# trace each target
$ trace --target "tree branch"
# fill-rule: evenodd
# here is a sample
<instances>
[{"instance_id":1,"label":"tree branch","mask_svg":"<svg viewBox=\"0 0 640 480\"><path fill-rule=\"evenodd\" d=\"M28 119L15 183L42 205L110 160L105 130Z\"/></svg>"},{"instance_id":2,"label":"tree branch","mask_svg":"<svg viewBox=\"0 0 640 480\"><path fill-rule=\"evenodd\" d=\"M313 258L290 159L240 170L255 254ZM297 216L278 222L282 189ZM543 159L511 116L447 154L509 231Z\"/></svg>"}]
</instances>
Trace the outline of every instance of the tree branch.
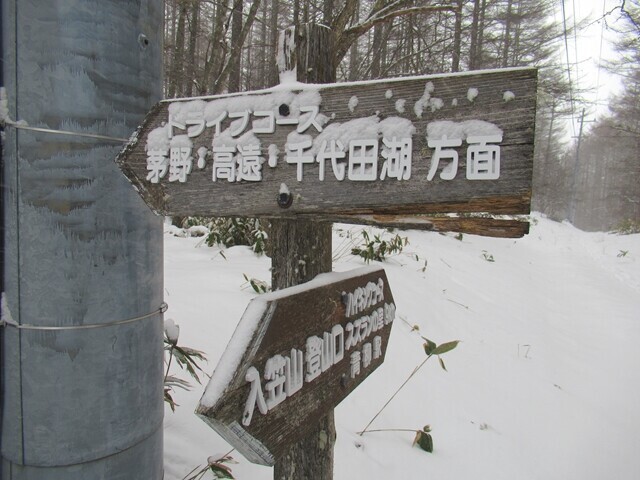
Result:
<instances>
[{"instance_id":1,"label":"tree branch","mask_svg":"<svg viewBox=\"0 0 640 480\"><path fill-rule=\"evenodd\" d=\"M352 44L359 37L367 32L376 25L389 22L398 17L425 13L446 12L456 12L458 7L450 6L428 6L404 8L393 10L389 10L402 4L407 0L400 0L384 8L372 13L364 22L350 27L341 32L337 32L338 37L336 41L336 65L340 62Z\"/></svg>"}]
</instances>

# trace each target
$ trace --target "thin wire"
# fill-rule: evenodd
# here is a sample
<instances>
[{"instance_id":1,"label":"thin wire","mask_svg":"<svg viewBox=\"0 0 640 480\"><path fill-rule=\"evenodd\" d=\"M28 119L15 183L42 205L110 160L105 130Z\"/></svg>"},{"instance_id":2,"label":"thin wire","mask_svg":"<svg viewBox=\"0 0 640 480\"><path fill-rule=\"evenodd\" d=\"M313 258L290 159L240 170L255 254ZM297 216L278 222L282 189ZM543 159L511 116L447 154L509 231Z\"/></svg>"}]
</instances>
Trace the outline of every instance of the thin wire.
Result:
<instances>
[{"instance_id":1,"label":"thin wire","mask_svg":"<svg viewBox=\"0 0 640 480\"><path fill-rule=\"evenodd\" d=\"M37 127L33 127L9 120L6 120L4 125L19 129L46 133L82 137L112 141L117 143L128 142L130 139L88 133L76 132L64 130L52 129Z\"/></svg>"},{"instance_id":2,"label":"thin wire","mask_svg":"<svg viewBox=\"0 0 640 480\"><path fill-rule=\"evenodd\" d=\"M139 316L127 319L99 324L73 325L69 326L42 326L27 324L19 324L11 320L4 319L0 322L0 326L10 326L22 330L56 331L67 330L74 330L91 329L107 327L121 325L131 323L148 318L157 314L166 312L168 308L167 304L163 302L160 307L152 312Z\"/></svg>"}]
</instances>

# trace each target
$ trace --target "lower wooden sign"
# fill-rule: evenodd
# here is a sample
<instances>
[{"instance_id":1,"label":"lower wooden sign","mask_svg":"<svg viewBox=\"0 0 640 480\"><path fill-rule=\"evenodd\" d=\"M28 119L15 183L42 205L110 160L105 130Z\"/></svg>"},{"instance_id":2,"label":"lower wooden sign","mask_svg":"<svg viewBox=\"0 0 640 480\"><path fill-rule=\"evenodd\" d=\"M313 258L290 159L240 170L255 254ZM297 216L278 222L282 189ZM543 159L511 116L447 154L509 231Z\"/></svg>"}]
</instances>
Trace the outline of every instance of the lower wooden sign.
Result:
<instances>
[{"instance_id":1,"label":"lower wooden sign","mask_svg":"<svg viewBox=\"0 0 640 480\"><path fill-rule=\"evenodd\" d=\"M338 404L383 362L395 312L395 306L384 270L377 268L363 268L351 272L324 274L307 283L259 296L250 303L238 325L208 385L196 411L198 415L250 461L265 465L273 465L290 444L302 438L318 421Z\"/></svg>"}]
</instances>

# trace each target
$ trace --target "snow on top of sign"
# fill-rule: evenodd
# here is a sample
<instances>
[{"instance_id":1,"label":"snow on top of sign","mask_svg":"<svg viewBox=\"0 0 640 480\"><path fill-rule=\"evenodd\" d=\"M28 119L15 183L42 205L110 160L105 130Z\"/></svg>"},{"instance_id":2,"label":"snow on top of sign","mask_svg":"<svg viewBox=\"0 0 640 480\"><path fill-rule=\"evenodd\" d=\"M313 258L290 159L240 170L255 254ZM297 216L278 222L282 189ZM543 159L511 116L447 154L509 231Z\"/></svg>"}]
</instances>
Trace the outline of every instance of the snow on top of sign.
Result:
<instances>
[{"instance_id":1,"label":"snow on top of sign","mask_svg":"<svg viewBox=\"0 0 640 480\"><path fill-rule=\"evenodd\" d=\"M258 326L264 311L267 307L267 301L262 295L253 299L249 304L235 330L217 365L200 401L200 406L207 408L215 406L225 393L242 359L245 355L250 342Z\"/></svg>"},{"instance_id":2,"label":"snow on top of sign","mask_svg":"<svg viewBox=\"0 0 640 480\"><path fill-rule=\"evenodd\" d=\"M349 99L348 106L349 110L353 113L359 102L358 97L354 95Z\"/></svg>"},{"instance_id":3,"label":"snow on top of sign","mask_svg":"<svg viewBox=\"0 0 640 480\"><path fill-rule=\"evenodd\" d=\"M385 98L387 99L391 99L393 96L393 91L391 89L387 89L385 93Z\"/></svg>"},{"instance_id":4,"label":"snow on top of sign","mask_svg":"<svg viewBox=\"0 0 640 480\"><path fill-rule=\"evenodd\" d=\"M277 145L275 144L270 144L268 148L268 165L273 168L277 166L278 154L279 156L280 151Z\"/></svg>"},{"instance_id":5,"label":"snow on top of sign","mask_svg":"<svg viewBox=\"0 0 640 480\"><path fill-rule=\"evenodd\" d=\"M432 112L438 109L442 108L443 104L442 100L435 98L431 99L431 93L433 93L435 89L434 84L430 81L425 84L424 93L420 99L418 99L414 105L414 112L418 118L422 118L423 111L426 106L430 106Z\"/></svg>"},{"instance_id":6,"label":"snow on top of sign","mask_svg":"<svg viewBox=\"0 0 640 480\"><path fill-rule=\"evenodd\" d=\"M323 142L332 140L339 141L345 146L354 140L388 138L390 139L394 137L401 138L414 135L416 130L412 122L406 118L396 117L388 117L381 121L378 116L373 115L368 117L358 118L342 123L333 123L328 125L313 141L313 146L310 153L314 155L319 153Z\"/></svg>"},{"instance_id":7,"label":"snow on top of sign","mask_svg":"<svg viewBox=\"0 0 640 480\"><path fill-rule=\"evenodd\" d=\"M503 100L506 102L508 102L514 99L515 99L515 94L511 91L505 91L503 95Z\"/></svg>"},{"instance_id":8,"label":"snow on top of sign","mask_svg":"<svg viewBox=\"0 0 640 480\"><path fill-rule=\"evenodd\" d=\"M147 136L146 151L155 150L168 150L169 146L168 129L168 125L158 127L150 131Z\"/></svg>"},{"instance_id":9,"label":"snow on top of sign","mask_svg":"<svg viewBox=\"0 0 640 480\"><path fill-rule=\"evenodd\" d=\"M404 99L398 99L395 103L395 108L399 113L403 113L405 112L405 108L406 100Z\"/></svg>"},{"instance_id":10,"label":"snow on top of sign","mask_svg":"<svg viewBox=\"0 0 640 480\"><path fill-rule=\"evenodd\" d=\"M318 275L312 280L303 284L272 292L263 294L253 299L249 304L238 324L208 384L200 401L200 406L206 408L212 408L218 403L224 394L247 351L250 343L259 325L268 303L315 289L353 278L379 272L385 272L380 267L370 266L344 272L333 272ZM283 183L281 187L288 188Z\"/></svg>"},{"instance_id":11,"label":"snow on top of sign","mask_svg":"<svg viewBox=\"0 0 640 480\"><path fill-rule=\"evenodd\" d=\"M378 266L369 266L343 272L332 272L319 274L312 280L308 282L281 290L261 294L259 298L266 302L270 302L309 291L315 289L327 286L353 278L371 274L375 272L384 272L384 269Z\"/></svg>"},{"instance_id":12,"label":"snow on top of sign","mask_svg":"<svg viewBox=\"0 0 640 480\"><path fill-rule=\"evenodd\" d=\"M479 93L478 89L473 87L471 88L469 88L467 94L467 99L470 101L468 102L473 102L477 97Z\"/></svg>"},{"instance_id":13,"label":"snow on top of sign","mask_svg":"<svg viewBox=\"0 0 640 480\"><path fill-rule=\"evenodd\" d=\"M311 89L319 90L344 87L346 83L338 83L316 84L296 82L284 83L265 89L248 92L231 93L196 97L185 97L165 99L161 103L178 103L190 101L197 99L207 100L248 97L283 91L290 92L296 90L301 91ZM534 67L513 67L509 68L491 69L448 73L414 76L376 79L353 82L348 82L348 86L366 86L384 83L385 84L410 81L454 77L478 76L490 74L515 72L536 70Z\"/></svg>"},{"instance_id":14,"label":"snow on top of sign","mask_svg":"<svg viewBox=\"0 0 640 480\"><path fill-rule=\"evenodd\" d=\"M170 141L170 146L173 147L183 147L192 148L193 144L190 138L186 135L175 135Z\"/></svg>"},{"instance_id":15,"label":"snow on top of sign","mask_svg":"<svg viewBox=\"0 0 640 480\"><path fill-rule=\"evenodd\" d=\"M416 131L415 127L411 121L405 118L397 117L388 117L379 122L379 136L390 139L394 137L401 138L414 135Z\"/></svg>"},{"instance_id":16,"label":"snow on top of sign","mask_svg":"<svg viewBox=\"0 0 640 480\"><path fill-rule=\"evenodd\" d=\"M444 135L448 138L455 138L463 140L470 136L485 136L502 135L503 131L493 123L480 120L468 120L463 122L443 121L437 121L428 123L427 128L427 139L441 139Z\"/></svg>"},{"instance_id":17,"label":"snow on top of sign","mask_svg":"<svg viewBox=\"0 0 640 480\"><path fill-rule=\"evenodd\" d=\"M213 142L213 146L223 146L230 147L237 146L260 145L260 141L252 132L253 127L265 127L269 121L268 117L252 118L248 120L242 114L253 112L273 112L273 118L277 119L288 118L298 118L303 123L314 113L310 111L301 112L301 107L319 107L322 99L317 89L308 89L298 93L288 90L277 91L263 96L251 96L225 97L207 101L196 99L185 102L174 102L168 106L170 122L186 125L191 121L190 129L197 128L193 126L193 121L200 119L208 124L213 125L230 116L238 119L232 121L230 126L215 136ZM170 141L169 134L170 123L151 130L147 136L146 150L166 150L170 147L192 147L192 143L188 135L174 135ZM323 127L330 119L325 115L317 113L314 121ZM238 132L246 121L248 130L238 138L233 138L230 132ZM289 114L285 117L280 113L279 108L283 103L289 107Z\"/></svg>"},{"instance_id":18,"label":"snow on top of sign","mask_svg":"<svg viewBox=\"0 0 640 480\"><path fill-rule=\"evenodd\" d=\"M429 105L431 109L432 113L444 107L444 103L442 99L433 97L429 101Z\"/></svg>"}]
</instances>

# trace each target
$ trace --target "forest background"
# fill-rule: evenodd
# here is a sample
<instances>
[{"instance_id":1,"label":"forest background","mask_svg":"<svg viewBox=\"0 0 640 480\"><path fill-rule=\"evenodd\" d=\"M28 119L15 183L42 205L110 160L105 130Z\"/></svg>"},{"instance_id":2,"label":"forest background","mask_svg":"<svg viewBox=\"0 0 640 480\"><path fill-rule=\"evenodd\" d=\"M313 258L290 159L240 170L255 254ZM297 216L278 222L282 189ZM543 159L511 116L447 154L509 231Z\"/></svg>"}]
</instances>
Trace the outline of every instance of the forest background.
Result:
<instances>
[{"instance_id":1,"label":"forest background","mask_svg":"<svg viewBox=\"0 0 640 480\"><path fill-rule=\"evenodd\" d=\"M278 84L276 60L278 32L288 27L320 22L335 31L335 47L332 53L337 82L513 67L539 67L539 75L532 208L556 220L568 220L583 230L640 229L640 165L637 154L640 133L640 0L622 0L613 3L602 0L602 15L579 23L572 17L568 0L344 0L257 0L165 0L165 94L167 98L196 96L261 89ZM585 118L594 112L593 93L579 88L569 60L569 39L578 40L575 33L595 23L615 35L615 57L600 65L621 78L622 91L608 100L609 115L585 123ZM567 130L567 118L575 120L573 138Z\"/></svg>"}]
</instances>

